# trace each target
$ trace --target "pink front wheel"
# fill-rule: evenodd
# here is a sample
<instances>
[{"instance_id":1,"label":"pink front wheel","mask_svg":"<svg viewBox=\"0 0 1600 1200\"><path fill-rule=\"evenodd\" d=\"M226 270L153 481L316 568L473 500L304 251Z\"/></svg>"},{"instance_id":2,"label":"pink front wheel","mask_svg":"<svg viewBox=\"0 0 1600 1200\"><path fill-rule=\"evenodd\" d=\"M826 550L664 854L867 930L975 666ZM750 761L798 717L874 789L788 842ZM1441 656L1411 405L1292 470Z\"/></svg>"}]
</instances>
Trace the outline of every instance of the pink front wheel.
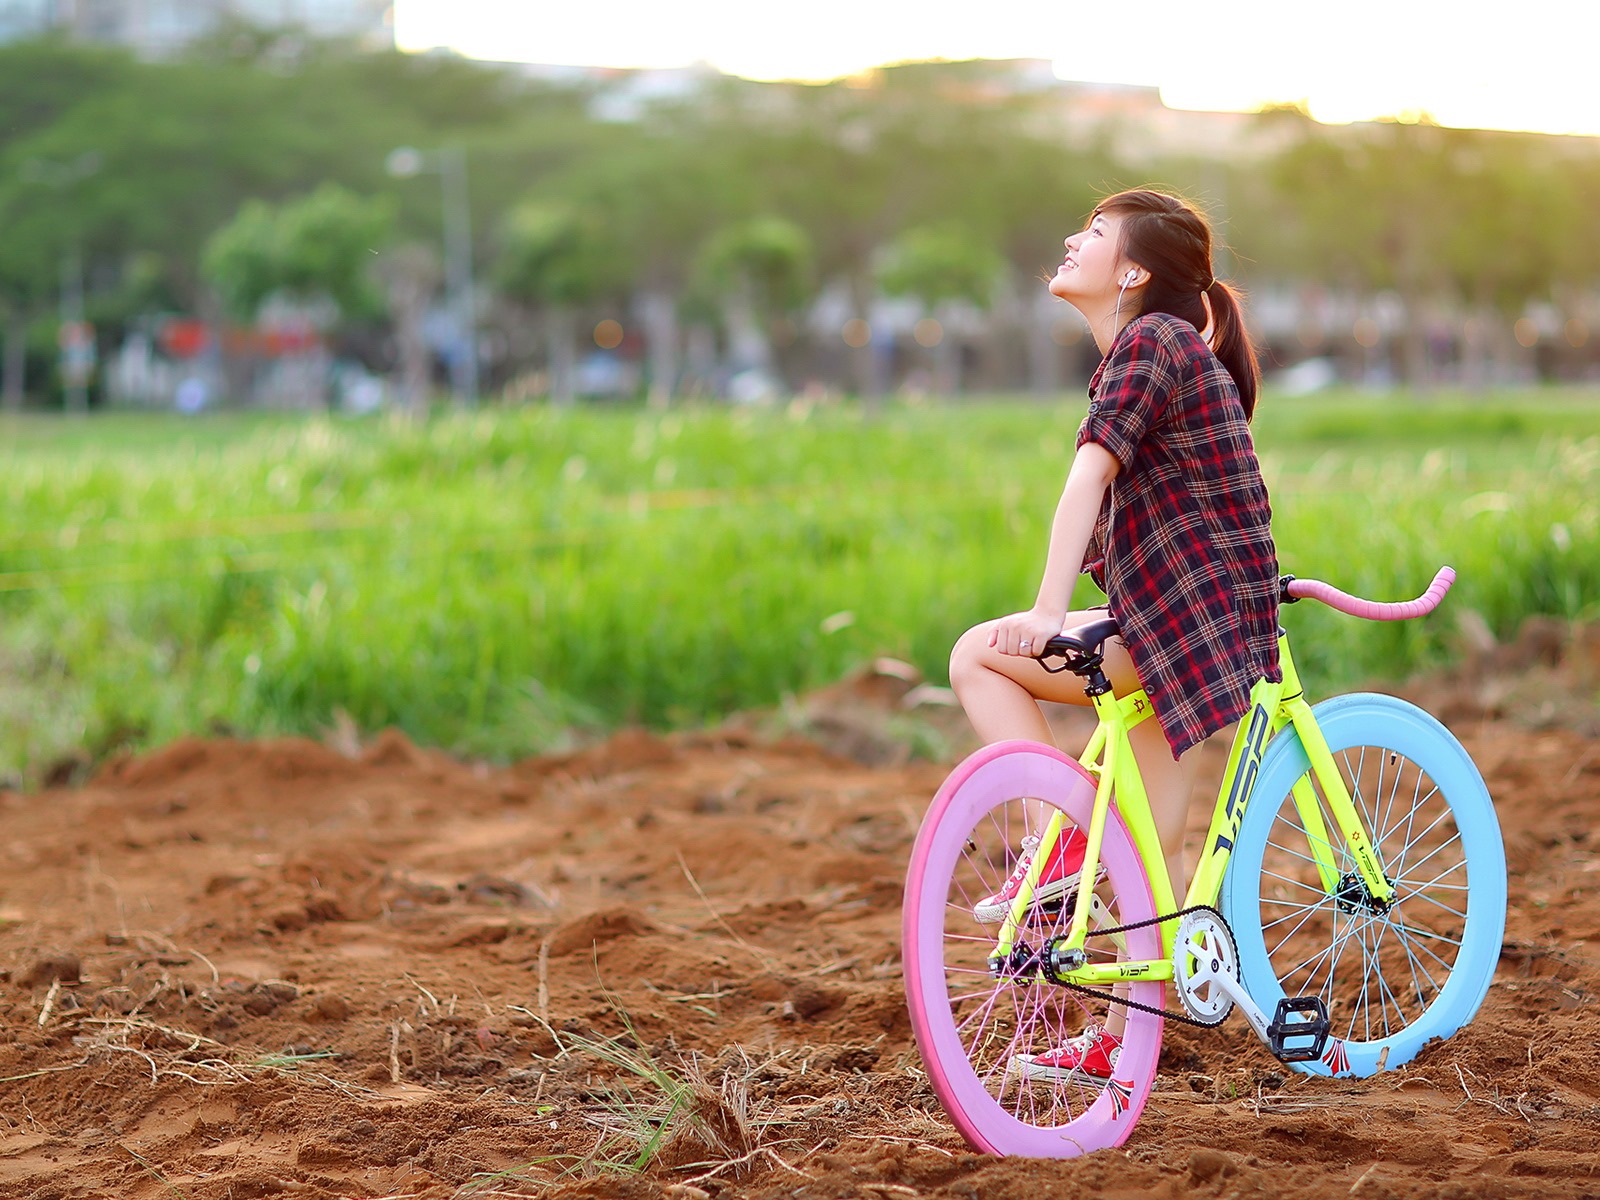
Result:
<instances>
[{"instance_id":1,"label":"pink front wheel","mask_svg":"<svg viewBox=\"0 0 1600 1200\"><path fill-rule=\"evenodd\" d=\"M1093 806L1095 784L1081 765L1044 744L1014 740L983 748L956 767L931 804L913 848L904 900L903 957L910 1018L930 1081L957 1129L979 1151L1004 1155L1070 1157L1123 1143L1139 1118L1155 1078L1163 1027L1161 1016L1070 989L990 970L997 928L979 923L972 910L980 900L996 892L1012 872L1023 837L1039 835L1053 808L1087 831ZM1146 871L1115 809L1109 813L1100 859L1105 876L1095 892L1105 903L1104 928L1135 923L1156 916ZM1050 1068L1051 1051L1093 1026L1125 1017L1122 1047L1108 1080ZM1162 956L1157 925L1113 935L1091 935L1086 948L1092 961L1153 960ZM1030 948L1066 933L1071 904L1036 910L1022 937ZM1155 1009L1163 1005L1163 984L1145 981L1128 985L1126 998Z\"/></svg>"}]
</instances>

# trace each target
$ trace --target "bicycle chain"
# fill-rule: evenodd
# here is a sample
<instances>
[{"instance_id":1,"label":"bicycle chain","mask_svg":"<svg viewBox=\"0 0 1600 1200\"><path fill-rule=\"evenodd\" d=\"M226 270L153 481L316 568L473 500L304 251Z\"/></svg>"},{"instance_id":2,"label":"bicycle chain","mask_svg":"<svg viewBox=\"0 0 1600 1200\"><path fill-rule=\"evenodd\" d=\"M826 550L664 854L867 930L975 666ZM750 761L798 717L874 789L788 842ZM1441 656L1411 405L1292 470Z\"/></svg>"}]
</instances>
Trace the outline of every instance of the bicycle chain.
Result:
<instances>
[{"instance_id":1,"label":"bicycle chain","mask_svg":"<svg viewBox=\"0 0 1600 1200\"><path fill-rule=\"evenodd\" d=\"M1155 1006L1146 1005L1129 999L1119 998L1112 993L1103 992L1089 986L1061 981L1056 985L1084 994L1127 1007L1200 1028L1215 1028L1222 1022L1206 1023L1184 1013L1174 1013ZM1094 930L1092 936L1106 936L1135 930L1177 919L1198 912L1211 913L1226 926L1226 920L1219 911L1208 905L1194 905L1182 909L1177 912L1119 926Z\"/></svg>"}]
</instances>

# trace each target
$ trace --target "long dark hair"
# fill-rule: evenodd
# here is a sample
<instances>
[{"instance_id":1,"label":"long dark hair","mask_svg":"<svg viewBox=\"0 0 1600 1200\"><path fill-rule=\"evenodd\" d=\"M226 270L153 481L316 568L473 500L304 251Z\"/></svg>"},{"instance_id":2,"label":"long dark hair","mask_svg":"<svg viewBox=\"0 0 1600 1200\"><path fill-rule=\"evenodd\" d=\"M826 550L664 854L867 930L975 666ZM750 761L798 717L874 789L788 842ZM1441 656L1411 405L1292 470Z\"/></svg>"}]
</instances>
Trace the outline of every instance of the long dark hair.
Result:
<instances>
[{"instance_id":1,"label":"long dark hair","mask_svg":"<svg viewBox=\"0 0 1600 1200\"><path fill-rule=\"evenodd\" d=\"M1209 298L1214 325L1212 351L1234 379L1247 419L1253 414L1259 386L1259 366L1243 320L1240 294L1230 285L1214 277L1212 267L1212 236L1209 222L1199 210L1181 198L1144 188L1120 192L1102 201L1095 211L1122 217L1122 255L1151 274L1142 292L1142 313L1166 312L1191 323L1198 330L1205 329L1207 318L1201 292Z\"/></svg>"}]
</instances>

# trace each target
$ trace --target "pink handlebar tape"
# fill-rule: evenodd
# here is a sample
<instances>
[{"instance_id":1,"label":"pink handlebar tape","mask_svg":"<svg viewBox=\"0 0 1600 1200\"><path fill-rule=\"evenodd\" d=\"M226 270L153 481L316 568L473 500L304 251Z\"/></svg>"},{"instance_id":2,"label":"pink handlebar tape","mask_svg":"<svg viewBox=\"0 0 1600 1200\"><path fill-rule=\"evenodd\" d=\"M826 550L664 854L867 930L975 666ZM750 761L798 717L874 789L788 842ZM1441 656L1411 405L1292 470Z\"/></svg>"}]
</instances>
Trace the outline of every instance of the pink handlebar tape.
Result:
<instances>
[{"instance_id":1,"label":"pink handlebar tape","mask_svg":"<svg viewBox=\"0 0 1600 1200\"><path fill-rule=\"evenodd\" d=\"M1344 613L1365 619L1395 621L1419 617L1430 613L1440 602L1457 577L1452 567L1444 566L1438 572L1428 589L1417 599L1399 602L1380 602L1353 596L1319 580L1297 579L1288 584L1289 597L1317 599Z\"/></svg>"}]
</instances>

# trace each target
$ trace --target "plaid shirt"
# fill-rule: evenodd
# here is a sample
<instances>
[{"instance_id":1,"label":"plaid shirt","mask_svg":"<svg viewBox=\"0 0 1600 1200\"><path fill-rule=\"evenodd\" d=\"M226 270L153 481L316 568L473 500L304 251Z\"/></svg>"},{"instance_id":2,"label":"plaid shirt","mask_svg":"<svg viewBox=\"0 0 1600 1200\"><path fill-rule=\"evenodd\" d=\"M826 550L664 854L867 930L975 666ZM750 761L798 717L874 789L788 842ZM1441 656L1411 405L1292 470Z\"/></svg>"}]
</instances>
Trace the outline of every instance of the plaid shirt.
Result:
<instances>
[{"instance_id":1,"label":"plaid shirt","mask_svg":"<svg viewBox=\"0 0 1600 1200\"><path fill-rule=\"evenodd\" d=\"M1259 678L1280 679L1277 652L1279 585L1275 550L1269 527L1271 511L1245 415L1232 378L1188 322L1160 313L1140 316L1122 329L1091 381L1089 411L1078 432L1077 445L1095 441L1122 464L1098 517L1084 566L1101 586L1175 757L1247 712L1249 691Z\"/></svg>"}]
</instances>

